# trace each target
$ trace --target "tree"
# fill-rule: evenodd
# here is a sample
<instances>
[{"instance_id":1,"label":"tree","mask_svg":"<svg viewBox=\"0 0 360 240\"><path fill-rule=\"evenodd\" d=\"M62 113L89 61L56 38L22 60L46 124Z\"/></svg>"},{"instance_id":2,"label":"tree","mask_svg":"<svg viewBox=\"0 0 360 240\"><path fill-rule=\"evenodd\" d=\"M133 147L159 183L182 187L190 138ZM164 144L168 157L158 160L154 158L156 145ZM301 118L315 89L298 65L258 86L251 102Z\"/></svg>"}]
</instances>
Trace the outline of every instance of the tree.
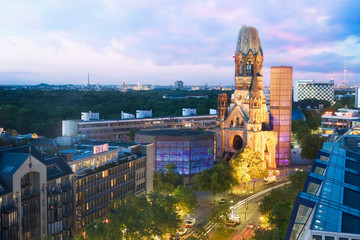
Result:
<instances>
[{"instance_id":1,"label":"tree","mask_svg":"<svg viewBox=\"0 0 360 240\"><path fill-rule=\"evenodd\" d=\"M196 208L198 203L196 195L192 189L187 187L183 185L181 185L177 187L173 193L173 195L176 201L176 206L180 216L182 217L186 214L194 214Z\"/></svg>"},{"instance_id":2,"label":"tree","mask_svg":"<svg viewBox=\"0 0 360 240\"><path fill-rule=\"evenodd\" d=\"M293 174L291 174L289 175L289 179L291 182L291 186L293 191L297 193L303 189L305 184L306 179L308 174L308 172L304 171L297 171Z\"/></svg>"},{"instance_id":3,"label":"tree","mask_svg":"<svg viewBox=\"0 0 360 240\"><path fill-rule=\"evenodd\" d=\"M255 240L280 240L284 239L280 236L279 230L276 228L274 228L270 230L260 229L262 228L255 230L255 235L250 239Z\"/></svg>"},{"instance_id":4,"label":"tree","mask_svg":"<svg viewBox=\"0 0 360 240\"><path fill-rule=\"evenodd\" d=\"M194 177L195 182L194 187L196 190L205 191L211 191L213 199L217 193L223 193L231 189L231 188L235 182L235 180L233 176L232 169L227 162L223 162L215 165L212 169L204 170L200 173L196 174Z\"/></svg>"},{"instance_id":5,"label":"tree","mask_svg":"<svg viewBox=\"0 0 360 240\"><path fill-rule=\"evenodd\" d=\"M288 202L289 201L286 201L282 202L277 202L274 206L269 215L269 223L277 229L279 230L279 233L281 237L281 239L284 239L289 222L292 210L292 203Z\"/></svg>"},{"instance_id":6,"label":"tree","mask_svg":"<svg viewBox=\"0 0 360 240\"><path fill-rule=\"evenodd\" d=\"M263 178L268 175L268 171L267 171L265 162L261 159L261 154L257 151L252 150L251 148L247 146L231 161L231 165L233 169L235 179L237 180L239 184L243 183L244 182L248 182L252 179L259 178Z\"/></svg>"},{"instance_id":7,"label":"tree","mask_svg":"<svg viewBox=\"0 0 360 240\"><path fill-rule=\"evenodd\" d=\"M300 143L301 143L301 149L302 149L301 153L301 157L304 158L311 160L315 160L317 156L318 152L322 147L322 145L324 141L322 137L318 135L314 134L306 134L302 139Z\"/></svg>"},{"instance_id":8,"label":"tree","mask_svg":"<svg viewBox=\"0 0 360 240\"><path fill-rule=\"evenodd\" d=\"M106 217L107 221L99 220L92 224L88 224L85 229L86 235L86 239L122 239L122 238L131 240L140 239L149 239L155 236L161 236L167 233L175 232L180 225L181 221L175 209L176 200L174 197L157 193L150 193L150 194L137 197L128 194L122 202L115 201L110 205L111 210Z\"/></svg>"},{"instance_id":9,"label":"tree","mask_svg":"<svg viewBox=\"0 0 360 240\"><path fill-rule=\"evenodd\" d=\"M226 234L227 236L227 232L226 221L228 220L228 216L230 213L230 209L228 205L229 204L225 204L223 205L222 205L213 210L212 211L208 218L208 220L214 223L218 226L220 226L220 228L225 229Z\"/></svg>"},{"instance_id":10,"label":"tree","mask_svg":"<svg viewBox=\"0 0 360 240\"><path fill-rule=\"evenodd\" d=\"M164 170L162 169L158 172L154 172L153 178L155 191L157 191L169 194L173 192L178 186L183 185L184 185L184 181L182 176L178 174L176 170L177 166L173 164L167 164Z\"/></svg>"}]
</instances>

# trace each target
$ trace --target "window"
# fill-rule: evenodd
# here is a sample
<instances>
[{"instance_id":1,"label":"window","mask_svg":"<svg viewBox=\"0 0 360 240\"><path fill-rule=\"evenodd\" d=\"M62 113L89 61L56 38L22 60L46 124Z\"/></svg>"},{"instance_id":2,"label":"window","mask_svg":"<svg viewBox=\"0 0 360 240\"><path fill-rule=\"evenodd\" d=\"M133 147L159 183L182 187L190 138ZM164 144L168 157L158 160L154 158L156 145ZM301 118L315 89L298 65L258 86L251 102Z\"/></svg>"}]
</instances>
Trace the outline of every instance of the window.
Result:
<instances>
[{"instance_id":1,"label":"window","mask_svg":"<svg viewBox=\"0 0 360 240\"><path fill-rule=\"evenodd\" d=\"M313 235L312 240L322 240L322 236L320 235Z\"/></svg>"}]
</instances>

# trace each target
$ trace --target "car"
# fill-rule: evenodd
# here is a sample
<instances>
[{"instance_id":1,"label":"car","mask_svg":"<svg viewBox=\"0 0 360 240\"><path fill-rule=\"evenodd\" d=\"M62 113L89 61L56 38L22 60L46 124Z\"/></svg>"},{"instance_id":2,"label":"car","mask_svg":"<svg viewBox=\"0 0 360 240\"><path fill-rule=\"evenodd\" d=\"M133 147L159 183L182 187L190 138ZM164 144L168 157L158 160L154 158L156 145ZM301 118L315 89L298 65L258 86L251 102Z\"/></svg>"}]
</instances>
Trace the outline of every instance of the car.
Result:
<instances>
[{"instance_id":1,"label":"car","mask_svg":"<svg viewBox=\"0 0 360 240\"><path fill-rule=\"evenodd\" d=\"M219 200L219 204L223 204L227 203L227 200L224 198L223 198Z\"/></svg>"},{"instance_id":2,"label":"car","mask_svg":"<svg viewBox=\"0 0 360 240\"><path fill-rule=\"evenodd\" d=\"M251 222L250 221L247 225L248 230L249 229L253 229L255 227L253 223Z\"/></svg>"},{"instance_id":3,"label":"car","mask_svg":"<svg viewBox=\"0 0 360 240\"><path fill-rule=\"evenodd\" d=\"M277 177L276 182L278 182L282 181L282 178L278 178Z\"/></svg>"},{"instance_id":4,"label":"car","mask_svg":"<svg viewBox=\"0 0 360 240\"><path fill-rule=\"evenodd\" d=\"M226 221L226 225L228 226L235 227L237 224L238 223L234 221L229 219L229 220Z\"/></svg>"},{"instance_id":5,"label":"car","mask_svg":"<svg viewBox=\"0 0 360 240\"><path fill-rule=\"evenodd\" d=\"M177 234L179 234L181 236L185 235L187 233L188 229L186 228L180 228L178 229L177 230Z\"/></svg>"},{"instance_id":6,"label":"car","mask_svg":"<svg viewBox=\"0 0 360 240\"><path fill-rule=\"evenodd\" d=\"M196 221L195 218L189 218L185 223L185 228L191 228L195 225Z\"/></svg>"}]
</instances>

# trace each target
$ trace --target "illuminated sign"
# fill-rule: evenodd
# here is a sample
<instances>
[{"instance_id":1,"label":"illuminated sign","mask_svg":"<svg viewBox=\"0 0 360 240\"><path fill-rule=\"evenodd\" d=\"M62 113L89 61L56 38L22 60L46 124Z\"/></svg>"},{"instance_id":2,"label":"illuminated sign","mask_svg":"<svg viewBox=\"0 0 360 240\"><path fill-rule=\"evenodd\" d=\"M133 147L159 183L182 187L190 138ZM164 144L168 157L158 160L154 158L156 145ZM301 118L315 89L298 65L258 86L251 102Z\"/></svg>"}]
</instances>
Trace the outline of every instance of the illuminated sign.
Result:
<instances>
[{"instance_id":1,"label":"illuminated sign","mask_svg":"<svg viewBox=\"0 0 360 240\"><path fill-rule=\"evenodd\" d=\"M324 113L323 116L332 116L334 114L330 111L328 111Z\"/></svg>"},{"instance_id":2,"label":"illuminated sign","mask_svg":"<svg viewBox=\"0 0 360 240\"><path fill-rule=\"evenodd\" d=\"M109 150L109 146L106 142L106 144L98 145L93 147L93 153L96 154L107 151Z\"/></svg>"},{"instance_id":3,"label":"illuminated sign","mask_svg":"<svg viewBox=\"0 0 360 240\"><path fill-rule=\"evenodd\" d=\"M350 112L346 112L344 115L344 117L352 117L354 115Z\"/></svg>"}]
</instances>

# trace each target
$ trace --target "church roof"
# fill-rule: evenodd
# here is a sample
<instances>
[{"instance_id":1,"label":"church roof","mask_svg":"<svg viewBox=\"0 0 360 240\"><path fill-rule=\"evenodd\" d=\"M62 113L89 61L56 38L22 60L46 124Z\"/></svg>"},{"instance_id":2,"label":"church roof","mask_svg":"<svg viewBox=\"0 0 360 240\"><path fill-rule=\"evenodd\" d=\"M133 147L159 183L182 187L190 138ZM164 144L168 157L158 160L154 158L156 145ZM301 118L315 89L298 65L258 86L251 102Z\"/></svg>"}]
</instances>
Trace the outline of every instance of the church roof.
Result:
<instances>
[{"instance_id":1,"label":"church roof","mask_svg":"<svg viewBox=\"0 0 360 240\"><path fill-rule=\"evenodd\" d=\"M262 51L260 40L258 33L258 31L256 28L244 25L243 25L239 33L236 50L235 55L235 56L240 52L244 55L246 55L251 49L253 53L256 56L259 52L263 52Z\"/></svg>"}]
</instances>

